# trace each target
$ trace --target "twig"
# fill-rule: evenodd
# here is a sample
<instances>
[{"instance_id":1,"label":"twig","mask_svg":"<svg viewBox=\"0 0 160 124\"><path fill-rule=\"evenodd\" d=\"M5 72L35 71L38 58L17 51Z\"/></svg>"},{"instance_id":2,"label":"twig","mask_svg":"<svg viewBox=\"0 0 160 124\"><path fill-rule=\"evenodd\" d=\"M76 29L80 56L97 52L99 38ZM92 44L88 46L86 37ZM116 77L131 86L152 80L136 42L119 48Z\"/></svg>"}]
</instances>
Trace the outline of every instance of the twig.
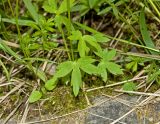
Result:
<instances>
[{"instance_id":1,"label":"twig","mask_svg":"<svg viewBox=\"0 0 160 124\"><path fill-rule=\"evenodd\" d=\"M114 124L118 122L125 117L131 113L136 110L136 107L132 109L128 112L122 116L111 123L109 124Z\"/></svg>"},{"instance_id":2,"label":"twig","mask_svg":"<svg viewBox=\"0 0 160 124\"><path fill-rule=\"evenodd\" d=\"M94 116L102 118L108 120L112 120L113 122L113 119L104 117L105 116L101 116L93 113L87 112L88 113ZM118 121L120 122L118 123L125 124L126 124L126 123Z\"/></svg>"},{"instance_id":3,"label":"twig","mask_svg":"<svg viewBox=\"0 0 160 124\"><path fill-rule=\"evenodd\" d=\"M14 109L7 117L4 121L3 124L6 124L8 121L15 113L22 104L23 102L22 100L21 104L20 102L16 108L14 108Z\"/></svg>"},{"instance_id":4,"label":"twig","mask_svg":"<svg viewBox=\"0 0 160 124\"><path fill-rule=\"evenodd\" d=\"M13 83L3 83L5 84L0 84L0 87L7 86L7 85L11 85Z\"/></svg>"},{"instance_id":5,"label":"twig","mask_svg":"<svg viewBox=\"0 0 160 124\"><path fill-rule=\"evenodd\" d=\"M123 84L127 82L133 81L141 79L144 79L148 77L146 76L141 76L143 77L133 78L129 80L127 80L120 82L116 83L104 86L94 88L86 90L86 92L88 92L101 89L115 86Z\"/></svg>"},{"instance_id":6,"label":"twig","mask_svg":"<svg viewBox=\"0 0 160 124\"><path fill-rule=\"evenodd\" d=\"M27 99L26 103L26 107L24 111L24 113L20 122L22 124L23 122L24 124L26 119L29 109L28 105L29 107L28 101Z\"/></svg>"},{"instance_id":7,"label":"twig","mask_svg":"<svg viewBox=\"0 0 160 124\"><path fill-rule=\"evenodd\" d=\"M1 104L8 96L16 91L26 83L23 83L25 82L21 83L13 88L12 90L3 97L2 98L0 101Z\"/></svg>"},{"instance_id":8,"label":"twig","mask_svg":"<svg viewBox=\"0 0 160 124\"><path fill-rule=\"evenodd\" d=\"M142 95L151 96L160 97L160 94L154 93L147 93L141 92L131 91L127 91L115 89L114 91L118 92L129 93L138 95Z\"/></svg>"}]
</instances>

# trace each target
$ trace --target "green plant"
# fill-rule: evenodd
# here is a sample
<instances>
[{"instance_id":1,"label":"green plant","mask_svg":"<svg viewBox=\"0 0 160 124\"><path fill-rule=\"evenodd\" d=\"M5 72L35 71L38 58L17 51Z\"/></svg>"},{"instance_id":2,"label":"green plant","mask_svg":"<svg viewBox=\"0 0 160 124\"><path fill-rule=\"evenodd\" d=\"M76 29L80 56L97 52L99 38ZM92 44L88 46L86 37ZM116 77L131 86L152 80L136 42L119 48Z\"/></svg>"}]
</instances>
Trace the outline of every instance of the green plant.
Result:
<instances>
[{"instance_id":1,"label":"green plant","mask_svg":"<svg viewBox=\"0 0 160 124\"><path fill-rule=\"evenodd\" d=\"M132 45L136 47L143 48L151 54L148 58L155 58L146 63L147 59L147 55L139 55L138 53L132 54L126 53L125 55L129 56L129 62L125 67L133 72L138 72L139 65L143 66L152 63L148 73L148 81L149 83L153 81L159 83L159 66L155 65L152 65L155 61L160 59L155 55L159 55L159 50L156 48L152 39L158 39L158 35L151 37L148 31L150 30L148 24L150 22L145 20L151 14L158 23L159 19L151 12L147 3L150 3L151 7L155 10L155 14L159 16L159 3L156 1L153 2L150 0L143 3L139 1L135 2L126 0L77 0L79 1L71 0L49 0L45 1L41 0L31 2L31 0L22 0L27 10L27 12L20 13L19 9L26 10L19 5L20 1L16 0L16 4L9 0L2 0L2 3L0 0L0 7L5 9L0 9L0 31L0 36L11 44L13 40L19 46L15 48L8 47L5 43L5 41L0 39L0 49L3 51L2 54L11 56L19 65L23 64L27 69L35 74L38 79L36 89L34 89L29 98L30 103L36 102L38 100L46 93L46 89L50 91L54 89L60 81L67 79L66 85L71 85L74 94L76 97L82 88L84 81L85 83L84 77L91 75L100 76L104 82L110 79L108 75L116 75L123 74L121 66L116 63L116 49L111 48L106 48L107 44L110 40L119 41L120 46L116 48L122 47L124 43L128 46ZM86 22L91 20L81 17L91 13L92 13L91 19L95 25L99 24L99 26L104 25L97 21L92 20L96 14L98 15L105 16L101 23L107 23L112 17L115 29L119 28L120 23L124 26L120 26L120 33L128 32L126 36L122 34L122 39L117 36L121 36L118 31L114 37L108 35L100 32L86 25ZM41 70L41 66L45 66L47 62L53 62L52 60L57 57L51 54L48 58L48 53L57 51L62 51L64 56L63 58L56 61L57 66L55 74L54 72L52 77L48 76L44 71L46 69ZM9 71L6 63L3 59L0 60L0 64L3 69L3 72L9 81L12 77ZM124 90L135 90L135 84L132 82L127 82L123 87ZM14 31L9 32L5 29L10 29L13 25ZM10 11L6 13L3 12L8 10L8 7ZM142 38L138 35L141 31ZM75 17L76 22L71 20ZM135 6L137 9L141 10L133 10ZM17 6L13 8L12 4ZM37 57L37 56L41 52L43 53ZM10 35L11 32L11 35L8 39L8 34ZM106 32L110 29L106 28ZM10 40L13 35L15 37ZM143 38L143 42L139 41ZM21 26L24 26L23 31ZM131 39L129 41L124 39ZM57 43L61 40L60 44ZM6 7L5 4L9 4ZM126 7L125 11L123 7ZM77 20L77 14L79 18ZM47 54L47 58L45 58Z\"/></svg>"},{"instance_id":2,"label":"green plant","mask_svg":"<svg viewBox=\"0 0 160 124\"><path fill-rule=\"evenodd\" d=\"M94 10L98 13L100 9L101 4L104 3L105 0L81 0L78 2L77 3L71 10L73 11L77 11L80 12L81 16L85 15L85 14L91 10Z\"/></svg>"},{"instance_id":3,"label":"green plant","mask_svg":"<svg viewBox=\"0 0 160 124\"><path fill-rule=\"evenodd\" d=\"M155 82L160 85L160 68L158 64L157 66L155 62L154 62L149 66L151 67L148 67L146 71L148 72L148 76L147 83Z\"/></svg>"},{"instance_id":4,"label":"green plant","mask_svg":"<svg viewBox=\"0 0 160 124\"><path fill-rule=\"evenodd\" d=\"M122 88L124 89L122 90L129 91L133 91L137 89L136 86L136 84L132 82L128 82L124 84Z\"/></svg>"},{"instance_id":5,"label":"green plant","mask_svg":"<svg viewBox=\"0 0 160 124\"><path fill-rule=\"evenodd\" d=\"M109 72L115 75L119 74L123 74L122 70L121 70L119 65L114 62L110 61L115 57L116 53L116 52L115 50L107 51L109 50L105 50L95 53L100 57L100 61L98 65L99 71L100 74L104 82L108 81L107 80L107 73Z\"/></svg>"},{"instance_id":6,"label":"green plant","mask_svg":"<svg viewBox=\"0 0 160 124\"><path fill-rule=\"evenodd\" d=\"M98 68L94 65L92 64L96 61L95 60L89 57L84 57L80 58L76 61L68 61L60 63L57 68L58 70L55 74L53 78L46 82L45 87L49 90L51 90L56 87L57 82L58 78L60 78L64 77L68 75L71 75L71 85L73 88L74 95L77 96L79 92L79 90L82 86L82 71L91 75L92 74L97 74L98 70Z\"/></svg>"},{"instance_id":7,"label":"green plant","mask_svg":"<svg viewBox=\"0 0 160 124\"><path fill-rule=\"evenodd\" d=\"M61 78L67 76L67 75L71 75L71 85L73 88L74 95L77 96L79 92L79 90L82 86L82 76L81 71L82 71L90 75L94 74L95 75L101 75L104 81L108 80L107 79L107 73L106 69L107 69L113 74L123 74L121 70L120 71L120 66L112 62L110 62L108 61L112 60L116 53L115 49L109 52L107 51L102 51L102 49L97 40L99 39L99 43L101 38L101 40L104 40L103 36L97 34L97 35L90 36L92 35L82 35L82 33L78 30L76 31L72 31L72 34L68 38L73 41L77 41L77 47L79 55L80 56L77 60L73 61L67 61L59 64L57 68L58 70L52 79L46 82L45 87L49 90L51 90L55 88L56 87L58 78ZM96 66L93 64L95 61L96 60L88 56L90 52L90 51L95 52L100 58L101 56L101 61L98 66Z\"/></svg>"},{"instance_id":8,"label":"green plant","mask_svg":"<svg viewBox=\"0 0 160 124\"><path fill-rule=\"evenodd\" d=\"M144 66L144 62L147 61L143 58L137 57L130 57L132 56L128 57L129 58L131 62L130 61L127 65L126 63L126 67L128 70L132 70L132 72L136 72L138 69L138 65Z\"/></svg>"}]
</instances>

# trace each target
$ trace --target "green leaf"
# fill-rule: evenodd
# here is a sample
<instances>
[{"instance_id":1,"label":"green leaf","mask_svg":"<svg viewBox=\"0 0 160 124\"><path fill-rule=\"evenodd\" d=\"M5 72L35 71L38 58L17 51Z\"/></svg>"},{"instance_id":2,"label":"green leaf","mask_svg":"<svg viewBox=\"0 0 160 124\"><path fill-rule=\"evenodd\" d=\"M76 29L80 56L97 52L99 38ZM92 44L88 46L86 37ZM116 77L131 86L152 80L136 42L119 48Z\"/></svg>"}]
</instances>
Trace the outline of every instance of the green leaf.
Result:
<instances>
[{"instance_id":1,"label":"green leaf","mask_svg":"<svg viewBox=\"0 0 160 124\"><path fill-rule=\"evenodd\" d=\"M5 72L8 82L10 79L10 74L7 69L3 62L0 60L0 66L2 66L3 70Z\"/></svg>"},{"instance_id":2,"label":"green leaf","mask_svg":"<svg viewBox=\"0 0 160 124\"><path fill-rule=\"evenodd\" d=\"M106 66L104 62L100 62L98 65L99 72L104 82L108 81L107 80L107 75Z\"/></svg>"},{"instance_id":3,"label":"green leaf","mask_svg":"<svg viewBox=\"0 0 160 124\"><path fill-rule=\"evenodd\" d=\"M96 61L90 57L86 56L87 57L83 57L79 59L78 60L77 62L82 70L87 73L90 74L98 74L98 69L95 65L91 64Z\"/></svg>"},{"instance_id":4,"label":"green leaf","mask_svg":"<svg viewBox=\"0 0 160 124\"><path fill-rule=\"evenodd\" d=\"M31 43L33 44L29 44L28 49L32 50L36 50L41 48L41 45L37 43Z\"/></svg>"},{"instance_id":5,"label":"green leaf","mask_svg":"<svg viewBox=\"0 0 160 124\"><path fill-rule=\"evenodd\" d=\"M79 92L79 90L82 84L81 73L79 68L76 64L73 69L71 79L71 83L73 87L73 92L75 96L77 96Z\"/></svg>"},{"instance_id":6,"label":"green leaf","mask_svg":"<svg viewBox=\"0 0 160 124\"><path fill-rule=\"evenodd\" d=\"M113 12L117 19L119 19L118 12L119 14L119 12L117 8L113 3L112 6Z\"/></svg>"},{"instance_id":7,"label":"green leaf","mask_svg":"<svg viewBox=\"0 0 160 124\"><path fill-rule=\"evenodd\" d=\"M35 24L36 26L36 23L34 21L30 20L18 19L18 25L25 26L30 26L30 24ZM16 26L16 21L13 17L12 19L6 18L2 18L2 22L7 22L8 23L15 24Z\"/></svg>"},{"instance_id":8,"label":"green leaf","mask_svg":"<svg viewBox=\"0 0 160 124\"><path fill-rule=\"evenodd\" d=\"M81 40L82 36L82 33L78 30L70 32L73 34L67 38L71 39L69 40Z\"/></svg>"},{"instance_id":9,"label":"green leaf","mask_svg":"<svg viewBox=\"0 0 160 124\"><path fill-rule=\"evenodd\" d=\"M106 50L101 51L97 52L95 52L96 54L97 55L103 59L105 61L110 61L111 60L115 57L116 53L116 49L115 51L114 49L110 51Z\"/></svg>"},{"instance_id":10,"label":"green leaf","mask_svg":"<svg viewBox=\"0 0 160 124\"><path fill-rule=\"evenodd\" d=\"M143 39L144 42L146 46L151 48L155 48L154 44L147 29L147 27L145 19L144 9L142 9L140 15L139 21L140 25L140 29ZM153 54L157 54L157 53L150 50L150 53Z\"/></svg>"},{"instance_id":11,"label":"green leaf","mask_svg":"<svg viewBox=\"0 0 160 124\"><path fill-rule=\"evenodd\" d=\"M109 61L113 59L114 58L116 54L116 50L112 49L111 51L103 51L103 58L105 61Z\"/></svg>"},{"instance_id":12,"label":"green leaf","mask_svg":"<svg viewBox=\"0 0 160 124\"><path fill-rule=\"evenodd\" d=\"M98 51L101 51L101 46L99 45L94 37L90 35L84 35L83 38L83 40L87 42L87 43L93 47Z\"/></svg>"},{"instance_id":13,"label":"green leaf","mask_svg":"<svg viewBox=\"0 0 160 124\"><path fill-rule=\"evenodd\" d=\"M95 41L102 43L100 42L104 43L102 42L107 42L111 40L105 36L101 34L98 33L92 36L97 40Z\"/></svg>"},{"instance_id":14,"label":"green leaf","mask_svg":"<svg viewBox=\"0 0 160 124\"><path fill-rule=\"evenodd\" d=\"M33 103L37 101L42 97L42 93L39 91L33 91L29 97L29 103Z\"/></svg>"},{"instance_id":15,"label":"green leaf","mask_svg":"<svg viewBox=\"0 0 160 124\"><path fill-rule=\"evenodd\" d=\"M84 56L86 57L82 57L78 59L78 63L81 65L82 64L90 64L95 62L96 60L92 58L89 56Z\"/></svg>"},{"instance_id":16,"label":"green leaf","mask_svg":"<svg viewBox=\"0 0 160 124\"><path fill-rule=\"evenodd\" d=\"M36 10L31 1L32 0L24 0L22 1L26 4L25 5L27 8L29 12L33 18L38 24L39 20L39 16Z\"/></svg>"},{"instance_id":17,"label":"green leaf","mask_svg":"<svg viewBox=\"0 0 160 124\"><path fill-rule=\"evenodd\" d=\"M95 65L91 64L81 64L80 67L83 71L89 74L98 74L98 70L99 71L97 67Z\"/></svg>"},{"instance_id":18,"label":"green leaf","mask_svg":"<svg viewBox=\"0 0 160 124\"><path fill-rule=\"evenodd\" d=\"M52 90L56 87L57 83L57 78L55 76L49 80L45 83L45 88L48 90Z\"/></svg>"},{"instance_id":19,"label":"green leaf","mask_svg":"<svg viewBox=\"0 0 160 124\"><path fill-rule=\"evenodd\" d=\"M112 7L110 6L108 7L106 7L106 8L99 12L98 11L98 15L106 14L112 10Z\"/></svg>"},{"instance_id":20,"label":"green leaf","mask_svg":"<svg viewBox=\"0 0 160 124\"><path fill-rule=\"evenodd\" d=\"M18 54L11 49L11 48L6 45L6 43L2 42L4 41L0 39L0 45L1 45L0 49L1 49L5 52L6 52L18 60L22 61L21 58L22 57L18 55L20 54Z\"/></svg>"},{"instance_id":21,"label":"green leaf","mask_svg":"<svg viewBox=\"0 0 160 124\"><path fill-rule=\"evenodd\" d=\"M120 66L112 62L106 62L106 67L110 73L115 74L115 75L118 74L123 74L122 69L121 71Z\"/></svg>"},{"instance_id":22,"label":"green leaf","mask_svg":"<svg viewBox=\"0 0 160 124\"><path fill-rule=\"evenodd\" d=\"M132 91L136 90L136 85L132 82L128 82L123 85L123 90L128 91Z\"/></svg>"},{"instance_id":23,"label":"green leaf","mask_svg":"<svg viewBox=\"0 0 160 124\"><path fill-rule=\"evenodd\" d=\"M71 61L65 61L67 62L60 63L58 67L57 66L58 71L55 73L55 77L60 78L58 77L63 77L70 73L72 71L73 67L73 62Z\"/></svg>"},{"instance_id":24,"label":"green leaf","mask_svg":"<svg viewBox=\"0 0 160 124\"><path fill-rule=\"evenodd\" d=\"M89 5L90 9L93 9L97 4L98 6L98 2L101 0L88 0Z\"/></svg>"},{"instance_id":25,"label":"green leaf","mask_svg":"<svg viewBox=\"0 0 160 124\"><path fill-rule=\"evenodd\" d=\"M86 44L82 38L80 41L79 39L78 46L78 50L80 57L85 57L87 51L89 51L86 45Z\"/></svg>"},{"instance_id":26,"label":"green leaf","mask_svg":"<svg viewBox=\"0 0 160 124\"><path fill-rule=\"evenodd\" d=\"M137 70L138 63L136 62L135 62L132 69L132 72L136 72Z\"/></svg>"},{"instance_id":27,"label":"green leaf","mask_svg":"<svg viewBox=\"0 0 160 124\"><path fill-rule=\"evenodd\" d=\"M56 25L59 29L60 31L61 29L61 27L63 23L66 27L68 31L71 30L73 30L74 29L72 24L70 24L70 22L68 18L64 16L60 15L56 15L54 19L55 23L55 27Z\"/></svg>"},{"instance_id":28,"label":"green leaf","mask_svg":"<svg viewBox=\"0 0 160 124\"><path fill-rule=\"evenodd\" d=\"M57 4L56 0L47 0L49 1L45 2L43 6L44 10L50 13L56 13L57 9Z\"/></svg>"},{"instance_id":29,"label":"green leaf","mask_svg":"<svg viewBox=\"0 0 160 124\"><path fill-rule=\"evenodd\" d=\"M147 80L147 83L151 82L155 80L156 80L157 77L160 77L160 70L157 71L150 75L149 76ZM158 83L159 85L160 83L159 84L160 81L158 81Z\"/></svg>"},{"instance_id":30,"label":"green leaf","mask_svg":"<svg viewBox=\"0 0 160 124\"><path fill-rule=\"evenodd\" d=\"M35 74L44 82L48 79L47 78L44 72L44 71L41 70L37 68L33 67L32 67Z\"/></svg>"},{"instance_id":31,"label":"green leaf","mask_svg":"<svg viewBox=\"0 0 160 124\"><path fill-rule=\"evenodd\" d=\"M129 63L126 65L126 68L129 70L134 66L135 62L134 61Z\"/></svg>"},{"instance_id":32,"label":"green leaf","mask_svg":"<svg viewBox=\"0 0 160 124\"><path fill-rule=\"evenodd\" d=\"M60 14L66 12L67 12L67 4L68 0L63 0L58 10L58 14ZM74 1L76 0L69 0L70 2L70 8L74 5Z\"/></svg>"}]
</instances>

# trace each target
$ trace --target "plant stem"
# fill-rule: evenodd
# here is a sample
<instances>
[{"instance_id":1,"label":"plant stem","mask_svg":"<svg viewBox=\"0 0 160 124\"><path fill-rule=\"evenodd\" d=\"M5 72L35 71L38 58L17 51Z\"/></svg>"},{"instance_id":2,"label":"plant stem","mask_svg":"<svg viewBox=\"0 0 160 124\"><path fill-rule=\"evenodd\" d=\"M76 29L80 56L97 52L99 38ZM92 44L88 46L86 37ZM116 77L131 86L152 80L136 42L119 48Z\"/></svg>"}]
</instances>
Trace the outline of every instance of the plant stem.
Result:
<instances>
[{"instance_id":1,"label":"plant stem","mask_svg":"<svg viewBox=\"0 0 160 124\"><path fill-rule=\"evenodd\" d=\"M70 52L68 47L67 44L64 33L62 28L60 28L60 32L62 33L62 39L63 37L65 47L69 58L70 61L71 59Z\"/></svg>"},{"instance_id":2,"label":"plant stem","mask_svg":"<svg viewBox=\"0 0 160 124\"><path fill-rule=\"evenodd\" d=\"M155 5L152 0L149 0L150 3L154 9L157 13L160 18L160 13L156 6Z\"/></svg>"},{"instance_id":3,"label":"plant stem","mask_svg":"<svg viewBox=\"0 0 160 124\"><path fill-rule=\"evenodd\" d=\"M70 0L67 0L67 9L68 13L69 27L68 36L72 35L71 34L71 21L70 8ZM73 47L71 39L70 42L71 52L72 60L74 60Z\"/></svg>"}]
</instances>

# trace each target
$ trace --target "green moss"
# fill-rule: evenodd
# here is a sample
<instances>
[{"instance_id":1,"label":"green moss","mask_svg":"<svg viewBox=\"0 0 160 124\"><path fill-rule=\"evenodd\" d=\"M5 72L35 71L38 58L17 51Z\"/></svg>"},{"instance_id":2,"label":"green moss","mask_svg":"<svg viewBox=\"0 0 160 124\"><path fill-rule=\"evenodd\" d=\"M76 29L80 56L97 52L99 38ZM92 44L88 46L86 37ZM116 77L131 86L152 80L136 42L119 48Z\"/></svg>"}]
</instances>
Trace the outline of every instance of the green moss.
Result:
<instances>
[{"instance_id":1,"label":"green moss","mask_svg":"<svg viewBox=\"0 0 160 124\"><path fill-rule=\"evenodd\" d=\"M73 90L69 87L65 86L61 87L58 87L52 92L47 93L44 97L47 98L49 98L49 100L45 102L44 106L44 110L42 110L46 113L47 112L53 113L58 112L60 114L62 114L77 110L82 109L88 106L87 105L84 95L82 94L84 93L80 93L78 97L73 97L75 96L71 93L72 91Z\"/></svg>"}]
</instances>

